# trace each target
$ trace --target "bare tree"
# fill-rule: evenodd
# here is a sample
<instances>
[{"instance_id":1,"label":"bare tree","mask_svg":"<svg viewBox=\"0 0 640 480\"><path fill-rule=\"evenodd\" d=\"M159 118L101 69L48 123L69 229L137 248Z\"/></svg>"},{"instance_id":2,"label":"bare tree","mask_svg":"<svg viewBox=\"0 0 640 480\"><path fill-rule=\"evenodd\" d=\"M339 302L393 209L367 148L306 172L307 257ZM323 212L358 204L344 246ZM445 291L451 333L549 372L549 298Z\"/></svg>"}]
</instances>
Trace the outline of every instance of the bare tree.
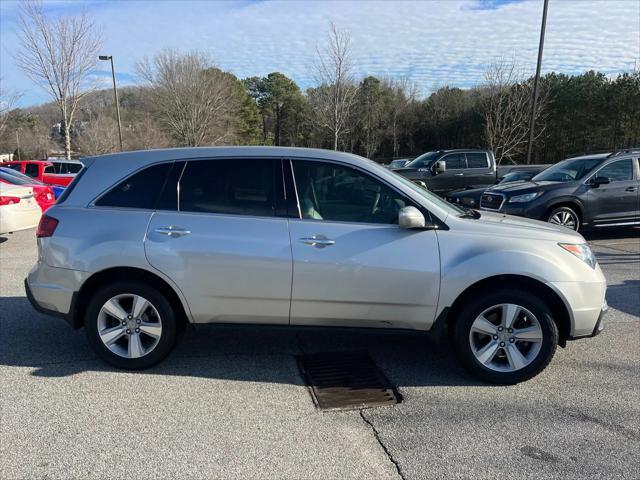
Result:
<instances>
[{"instance_id":1,"label":"bare tree","mask_svg":"<svg viewBox=\"0 0 640 480\"><path fill-rule=\"evenodd\" d=\"M523 154L528 142L530 116L532 101L532 81L524 79L515 61L502 58L492 63L485 72L485 79L484 92L486 96L484 137L487 143L494 152L498 164L507 161L513 162L514 157ZM548 102L548 92L544 85L540 85L535 120L536 126L534 141L540 138L545 131L545 118Z\"/></svg>"},{"instance_id":2,"label":"bare tree","mask_svg":"<svg viewBox=\"0 0 640 480\"><path fill-rule=\"evenodd\" d=\"M150 60L146 59L138 63L137 69L140 75L149 83L155 112L160 122L179 145L190 146L228 142L234 134L231 119L236 97L231 80L229 75L213 66L207 57L198 51L182 54L174 50L164 50Z\"/></svg>"},{"instance_id":3,"label":"bare tree","mask_svg":"<svg viewBox=\"0 0 640 480\"><path fill-rule=\"evenodd\" d=\"M340 30L331 22L327 44L321 49L317 48L317 82L320 88L314 89L313 107L315 111L315 120L318 126L329 131L332 137L333 149L337 150L341 139L349 130L348 120L355 101L358 88L354 81L352 72L353 68L351 60L351 42L348 32Z\"/></svg>"},{"instance_id":4,"label":"bare tree","mask_svg":"<svg viewBox=\"0 0 640 480\"><path fill-rule=\"evenodd\" d=\"M0 76L0 138L4 135L10 111L14 109L21 96L20 93L6 89L3 83L3 78Z\"/></svg>"},{"instance_id":5,"label":"bare tree","mask_svg":"<svg viewBox=\"0 0 640 480\"><path fill-rule=\"evenodd\" d=\"M143 118L138 119L126 127L123 133L125 146L126 150L142 150L167 147L171 145L167 136L148 115Z\"/></svg>"},{"instance_id":6,"label":"bare tree","mask_svg":"<svg viewBox=\"0 0 640 480\"><path fill-rule=\"evenodd\" d=\"M21 6L18 22L18 33L20 48L14 57L18 65L32 81L46 88L59 108L63 129L66 157L71 158L71 135L70 128L76 108L83 97L91 90L87 84L88 78L97 61L98 52L102 44L102 38L91 19L84 13L68 17L60 17L53 21L46 19L41 1L24 1Z\"/></svg>"},{"instance_id":7,"label":"bare tree","mask_svg":"<svg viewBox=\"0 0 640 480\"><path fill-rule=\"evenodd\" d=\"M417 97L417 86L406 77L402 77L396 80L387 78L383 80L383 84L391 90L392 96L390 103L390 112L389 129L391 133L393 150L393 157L399 157L399 147L400 149L399 138L401 131L401 122L402 118L407 112Z\"/></svg>"},{"instance_id":8,"label":"bare tree","mask_svg":"<svg viewBox=\"0 0 640 480\"><path fill-rule=\"evenodd\" d=\"M101 116L89 122L81 128L77 139L75 143L76 148L85 155L99 155L119 151L118 125L114 119L108 116Z\"/></svg>"}]
</instances>

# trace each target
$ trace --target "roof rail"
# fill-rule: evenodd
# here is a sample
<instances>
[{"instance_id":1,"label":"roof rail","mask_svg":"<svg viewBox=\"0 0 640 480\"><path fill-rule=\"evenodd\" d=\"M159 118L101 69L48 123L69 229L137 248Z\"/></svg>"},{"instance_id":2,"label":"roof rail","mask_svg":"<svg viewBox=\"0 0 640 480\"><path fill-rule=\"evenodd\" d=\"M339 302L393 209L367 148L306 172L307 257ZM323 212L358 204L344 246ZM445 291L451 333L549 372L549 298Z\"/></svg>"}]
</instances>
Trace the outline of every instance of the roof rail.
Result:
<instances>
[{"instance_id":1,"label":"roof rail","mask_svg":"<svg viewBox=\"0 0 640 480\"><path fill-rule=\"evenodd\" d=\"M640 154L640 148L629 148L625 149L617 150L611 153L607 158L615 157L618 156L626 154L632 154L636 153Z\"/></svg>"}]
</instances>

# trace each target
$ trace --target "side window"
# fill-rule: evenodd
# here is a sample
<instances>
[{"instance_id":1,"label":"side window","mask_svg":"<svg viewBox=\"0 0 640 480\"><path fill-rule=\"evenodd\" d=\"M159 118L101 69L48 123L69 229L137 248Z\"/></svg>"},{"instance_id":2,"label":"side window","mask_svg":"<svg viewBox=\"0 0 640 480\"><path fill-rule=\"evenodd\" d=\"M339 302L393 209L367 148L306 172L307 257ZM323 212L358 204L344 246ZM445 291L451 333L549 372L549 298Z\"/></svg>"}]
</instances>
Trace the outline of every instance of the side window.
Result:
<instances>
[{"instance_id":1,"label":"side window","mask_svg":"<svg viewBox=\"0 0 640 480\"><path fill-rule=\"evenodd\" d=\"M486 153L466 153L466 157L468 168L488 168L489 164Z\"/></svg>"},{"instance_id":2,"label":"side window","mask_svg":"<svg viewBox=\"0 0 640 480\"><path fill-rule=\"evenodd\" d=\"M8 165L8 167L16 171L21 172L21 165L19 164L10 164L12 165Z\"/></svg>"},{"instance_id":3,"label":"side window","mask_svg":"<svg viewBox=\"0 0 640 480\"><path fill-rule=\"evenodd\" d=\"M155 165L148 167L134 174L117 185L95 202L95 206L148 209L154 209L158 197L163 187L168 174L172 165L171 163L162 163L164 164Z\"/></svg>"},{"instance_id":4,"label":"side window","mask_svg":"<svg viewBox=\"0 0 640 480\"><path fill-rule=\"evenodd\" d=\"M260 216L275 216L275 170L280 160L266 159L226 159L224 160L205 160L188 162L179 183L179 207L181 211Z\"/></svg>"},{"instance_id":5,"label":"side window","mask_svg":"<svg viewBox=\"0 0 640 480\"><path fill-rule=\"evenodd\" d=\"M38 165L32 163L30 164L26 164L25 167L25 171L24 173L28 176L34 178L38 177Z\"/></svg>"},{"instance_id":6,"label":"side window","mask_svg":"<svg viewBox=\"0 0 640 480\"><path fill-rule=\"evenodd\" d=\"M43 173L52 174L53 174L57 173L52 165L46 165L44 168Z\"/></svg>"},{"instance_id":7,"label":"side window","mask_svg":"<svg viewBox=\"0 0 640 480\"><path fill-rule=\"evenodd\" d=\"M462 169L466 169L466 164L465 159L463 154L450 154L445 156L440 160L444 160L446 163L446 170Z\"/></svg>"},{"instance_id":8,"label":"side window","mask_svg":"<svg viewBox=\"0 0 640 480\"><path fill-rule=\"evenodd\" d=\"M328 163L309 161L293 161L295 180L302 217L306 219L332 221L390 224L396 224L399 210L407 205L407 201L402 195L365 173L349 167Z\"/></svg>"},{"instance_id":9,"label":"side window","mask_svg":"<svg viewBox=\"0 0 640 480\"><path fill-rule=\"evenodd\" d=\"M631 158L626 160L622 160L613 162L599 170L596 174L597 177L602 177L609 178L611 182L633 180L633 167Z\"/></svg>"}]
</instances>

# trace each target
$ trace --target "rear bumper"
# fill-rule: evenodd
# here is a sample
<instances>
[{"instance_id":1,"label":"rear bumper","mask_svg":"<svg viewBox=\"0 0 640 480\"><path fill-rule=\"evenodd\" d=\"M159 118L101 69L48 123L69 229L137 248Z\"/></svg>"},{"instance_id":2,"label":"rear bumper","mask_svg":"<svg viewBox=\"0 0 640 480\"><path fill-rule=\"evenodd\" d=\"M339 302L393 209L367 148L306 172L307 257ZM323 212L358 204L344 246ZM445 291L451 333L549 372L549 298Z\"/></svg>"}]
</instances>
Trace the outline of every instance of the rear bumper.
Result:
<instances>
[{"instance_id":1,"label":"rear bumper","mask_svg":"<svg viewBox=\"0 0 640 480\"><path fill-rule=\"evenodd\" d=\"M26 295L28 300L36 311L48 315L65 319L73 328L79 328L79 326L75 320L75 312L77 292L73 292L70 301L70 307L68 312L66 313L44 307L36 300L29 286L27 279L25 279L24 282Z\"/></svg>"}]
</instances>

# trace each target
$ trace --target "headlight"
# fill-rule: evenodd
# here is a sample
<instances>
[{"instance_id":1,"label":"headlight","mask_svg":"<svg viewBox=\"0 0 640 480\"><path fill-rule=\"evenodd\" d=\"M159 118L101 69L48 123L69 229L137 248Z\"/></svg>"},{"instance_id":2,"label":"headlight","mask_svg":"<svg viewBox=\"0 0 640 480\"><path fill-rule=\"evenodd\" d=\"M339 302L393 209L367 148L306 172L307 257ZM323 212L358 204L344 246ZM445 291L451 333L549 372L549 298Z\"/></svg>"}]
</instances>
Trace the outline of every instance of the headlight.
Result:
<instances>
[{"instance_id":1,"label":"headlight","mask_svg":"<svg viewBox=\"0 0 640 480\"><path fill-rule=\"evenodd\" d=\"M571 244L559 243L558 245L564 249L577 257L586 263L592 268L595 269L597 262L590 248L587 244Z\"/></svg>"},{"instance_id":2,"label":"headlight","mask_svg":"<svg viewBox=\"0 0 640 480\"><path fill-rule=\"evenodd\" d=\"M510 203L522 203L529 202L541 196L543 193L541 190L540 192L536 192L520 195L515 196L510 198L508 201Z\"/></svg>"}]
</instances>

